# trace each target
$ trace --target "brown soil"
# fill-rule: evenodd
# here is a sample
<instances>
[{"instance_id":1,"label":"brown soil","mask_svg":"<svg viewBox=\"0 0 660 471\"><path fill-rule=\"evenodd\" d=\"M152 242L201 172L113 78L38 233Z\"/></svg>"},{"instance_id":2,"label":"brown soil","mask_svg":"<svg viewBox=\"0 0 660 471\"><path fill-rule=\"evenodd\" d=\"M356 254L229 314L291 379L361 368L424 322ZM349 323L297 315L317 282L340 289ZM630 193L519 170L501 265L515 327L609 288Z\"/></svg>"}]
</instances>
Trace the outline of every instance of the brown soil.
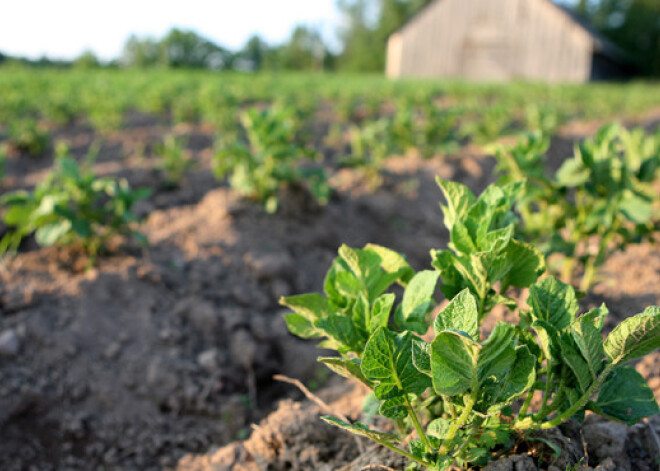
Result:
<instances>
[{"instance_id":1,"label":"brown soil","mask_svg":"<svg viewBox=\"0 0 660 471\"><path fill-rule=\"evenodd\" d=\"M318 208L304 191L292 190L282 194L282 210L270 216L259 207L240 201L232 190L215 181L208 170L213 138L209 130L198 126L181 127L175 131L189 137L189 147L199 164L178 190L166 191L154 166L152 147L170 130L153 118L133 113L126 129L104 138L96 168L99 173L127 177L134 186L150 186L156 192L138 208L146 218L143 228L152 245L145 251L128 244L120 245L93 270L80 272L76 252L60 249L37 249L29 242L22 253L0 267L0 335L10 336L16 349L0 350L0 470L100 469L144 470L155 469L359 469L371 463L402 470L402 463L375 446L360 456L355 440L319 422L316 405L286 401L268 418L278 399L302 397L293 387L272 381L273 373L282 373L314 386L328 383L326 370L317 367L315 346L288 335L277 300L282 295L320 290L324 274L341 243L359 247L372 241L405 253L415 269L429 267L429 249L446 246L435 176L461 181L477 192L493 180L494 160L468 148L455 156L421 160L412 155L389 160L383 186L372 191L354 171L340 170L333 181L336 191L327 207ZM660 248L647 243L613 256L606 266L606 278L584 302L585 306L606 301L616 322L660 300ZM618 469L647 469L651 426L660 433L658 420L625 431L610 424L585 428L590 466L603 465L612 457ZM28 187L37 182L52 163L52 155L37 159L13 155L4 189ZM96 136L84 124L57 131L58 137L69 142L76 157L82 159ZM336 386L323 397L352 418L359 417L360 390L344 395L346 386ZM655 353L637 364L660 399L660 354ZM573 142L564 136L552 145L559 157ZM250 424L264 420L245 443L233 442L250 434ZM529 469L515 464L500 469Z\"/></svg>"}]
</instances>

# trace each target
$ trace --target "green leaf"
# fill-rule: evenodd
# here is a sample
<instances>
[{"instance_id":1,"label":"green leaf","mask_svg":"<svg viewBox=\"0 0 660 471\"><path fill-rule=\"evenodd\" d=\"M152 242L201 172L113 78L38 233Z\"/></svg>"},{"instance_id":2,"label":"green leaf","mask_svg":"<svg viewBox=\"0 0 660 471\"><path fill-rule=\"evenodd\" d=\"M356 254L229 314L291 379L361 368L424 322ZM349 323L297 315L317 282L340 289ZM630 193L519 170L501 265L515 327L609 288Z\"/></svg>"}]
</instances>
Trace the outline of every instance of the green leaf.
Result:
<instances>
[{"instance_id":1,"label":"green leaf","mask_svg":"<svg viewBox=\"0 0 660 471\"><path fill-rule=\"evenodd\" d=\"M470 290L466 288L453 298L449 303L436 317L434 324L434 329L436 334L446 330L455 330L464 332L470 336L473 340L478 340L479 336L478 323L478 311L475 297L471 294Z\"/></svg>"},{"instance_id":2,"label":"green leaf","mask_svg":"<svg viewBox=\"0 0 660 471\"><path fill-rule=\"evenodd\" d=\"M515 327L511 324L499 322L483 345L479 353L477 364L477 372L480 384L488 379L497 383L503 380L516 360L515 343L514 343L516 334Z\"/></svg>"},{"instance_id":3,"label":"green leaf","mask_svg":"<svg viewBox=\"0 0 660 471\"><path fill-rule=\"evenodd\" d=\"M513 239L511 239L506 249L506 255L508 263L511 266L502 280L503 291L510 286L518 287L520 288L529 286L536 282L539 276L546 270L544 255L532 245Z\"/></svg>"},{"instance_id":4,"label":"green leaf","mask_svg":"<svg viewBox=\"0 0 660 471\"><path fill-rule=\"evenodd\" d=\"M378 399L388 399L408 394L421 395L430 385L430 379L425 374L420 374L413 364L412 357L412 347L414 336L411 332L396 334L387 328L380 328L372 334L365 347L362 357L362 371L364 376L376 384L374 391Z\"/></svg>"},{"instance_id":5,"label":"green leaf","mask_svg":"<svg viewBox=\"0 0 660 471\"><path fill-rule=\"evenodd\" d=\"M404 256L397 252L387 248L374 244L367 244L365 247L366 250L376 253L380 258L380 267L387 273L398 275L398 279L402 284L407 284L414 274L414 271L407 261Z\"/></svg>"},{"instance_id":6,"label":"green leaf","mask_svg":"<svg viewBox=\"0 0 660 471\"><path fill-rule=\"evenodd\" d=\"M471 338L454 331L439 332L431 344L431 366L434 391L441 395L454 396L467 392L472 386L477 373L474 358L477 345Z\"/></svg>"},{"instance_id":7,"label":"green leaf","mask_svg":"<svg viewBox=\"0 0 660 471\"><path fill-rule=\"evenodd\" d=\"M560 331L569 326L574 319L578 308L577 298L574 290L571 286L551 277L542 280L531 286L529 295L528 302L532 309L531 313L533 319L543 320L548 322L555 328Z\"/></svg>"},{"instance_id":8,"label":"green leaf","mask_svg":"<svg viewBox=\"0 0 660 471\"><path fill-rule=\"evenodd\" d=\"M572 339L569 335L562 335L560 339L561 357L564 363L568 365L578 382L581 392L585 392L591 385L594 379L586 360L582 356Z\"/></svg>"},{"instance_id":9,"label":"green leaf","mask_svg":"<svg viewBox=\"0 0 660 471\"><path fill-rule=\"evenodd\" d=\"M580 160L575 157L564 162L556 174L557 181L561 186L572 187L583 185L589 180L591 173L589 169L584 167L584 166Z\"/></svg>"},{"instance_id":10,"label":"green leaf","mask_svg":"<svg viewBox=\"0 0 660 471\"><path fill-rule=\"evenodd\" d=\"M296 313L292 313L284 316L287 327L292 334L305 339L309 339L322 337L323 333L314 327L312 323L304 317Z\"/></svg>"},{"instance_id":11,"label":"green leaf","mask_svg":"<svg viewBox=\"0 0 660 471\"><path fill-rule=\"evenodd\" d=\"M316 360L321 363L322 363L334 372L345 378L355 378L369 387L372 387L372 383L366 378L364 376L361 370L361 362L357 359L349 359L341 357L320 357Z\"/></svg>"},{"instance_id":12,"label":"green leaf","mask_svg":"<svg viewBox=\"0 0 660 471\"><path fill-rule=\"evenodd\" d=\"M592 309L588 312L579 317L580 320L587 320L600 331L601 331L604 325L604 321L608 314L609 314L609 310L604 303L600 306Z\"/></svg>"},{"instance_id":13,"label":"green leaf","mask_svg":"<svg viewBox=\"0 0 660 471\"><path fill-rule=\"evenodd\" d=\"M432 376L431 365L431 344L420 339L414 339L413 342L412 353L413 363L417 370L430 377Z\"/></svg>"},{"instance_id":14,"label":"green leaf","mask_svg":"<svg viewBox=\"0 0 660 471\"><path fill-rule=\"evenodd\" d=\"M370 429L367 425L358 422L351 424L331 416L322 416L321 419L330 424L346 430L354 434L368 438L376 442L394 445L399 441L398 437L392 434L382 432Z\"/></svg>"},{"instance_id":15,"label":"green leaf","mask_svg":"<svg viewBox=\"0 0 660 471\"><path fill-rule=\"evenodd\" d=\"M279 302L283 306L287 307L310 322L313 322L318 319L328 316L336 311L336 309L327 298L320 294L316 293L305 294L287 297L282 297Z\"/></svg>"},{"instance_id":16,"label":"green leaf","mask_svg":"<svg viewBox=\"0 0 660 471\"><path fill-rule=\"evenodd\" d=\"M35 237L38 244L45 247L54 245L71 230L71 221L67 220L60 220L60 221L45 225L38 228L35 234Z\"/></svg>"},{"instance_id":17,"label":"green leaf","mask_svg":"<svg viewBox=\"0 0 660 471\"><path fill-rule=\"evenodd\" d=\"M605 355L603 343L603 338L599 327L596 326L595 322L599 322L599 318L593 315L588 314L580 317L573 322L571 326L571 335L583 358L586 360L592 379L595 379L602 370L604 366L604 361Z\"/></svg>"},{"instance_id":18,"label":"green leaf","mask_svg":"<svg viewBox=\"0 0 660 471\"><path fill-rule=\"evenodd\" d=\"M398 322L401 327L406 330L410 330L419 334L424 334L428 329L426 318L429 311L435 304L433 296L440 273L437 271L428 270L417 273L410 281L404 292L401 306L401 310Z\"/></svg>"},{"instance_id":19,"label":"green leaf","mask_svg":"<svg viewBox=\"0 0 660 471\"><path fill-rule=\"evenodd\" d=\"M536 373L535 366L538 358L532 354L526 345L516 347L515 354L516 356L507 378L503 385L503 388L499 396L498 401L508 405L515 399L530 389L533 385L536 379Z\"/></svg>"},{"instance_id":20,"label":"green leaf","mask_svg":"<svg viewBox=\"0 0 660 471\"><path fill-rule=\"evenodd\" d=\"M653 205L652 201L633 195L629 195L623 199L619 205L619 211L630 221L637 224L644 224L650 221L653 216Z\"/></svg>"},{"instance_id":21,"label":"green leaf","mask_svg":"<svg viewBox=\"0 0 660 471\"><path fill-rule=\"evenodd\" d=\"M332 314L324 318L318 320L314 323L314 327L325 332L326 335L340 343L348 350L358 353L362 351L367 337L367 333L359 329L355 326L350 318L340 315Z\"/></svg>"},{"instance_id":22,"label":"green leaf","mask_svg":"<svg viewBox=\"0 0 660 471\"><path fill-rule=\"evenodd\" d=\"M455 221L462 219L467 212L469 208L476 200L476 198L469 188L459 183L438 178L435 179L443 193L447 202L447 206L441 205L444 216L444 223L447 229L451 231Z\"/></svg>"},{"instance_id":23,"label":"green leaf","mask_svg":"<svg viewBox=\"0 0 660 471\"><path fill-rule=\"evenodd\" d=\"M648 308L642 313L636 315L625 320L620 324L610 333L605 342L605 351L610 360L615 364L639 358L659 348L660 348L660 307L654 306Z\"/></svg>"},{"instance_id":24,"label":"green leaf","mask_svg":"<svg viewBox=\"0 0 660 471\"><path fill-rule=\"evenodd\" d=\"M428 424L426 433L429 435L444 441L444 439L451 426L450 420L443 418L437 418L432 421Z\"/></svg>"},{"instance_id":25,"label":"green leaf","mask_svg":"<svg viewBox=\"0 0 660 471\"><path fill-rule=\"evenodd\" d=\"M402 419L408 417L408 410L406 406L405 398L402 396L394 398L385 400L379 407L379 412L381 415L390 419Z\"/></svg>"},{"instance_id":26,"label":"green leaf","mask_svg":"<svg viewBox=\"0 0 660 471\"><path fill-rule=\"evenodd\" d=\"M477 251L477 248L466 226L460 221L455 221L451 231L451 242L455 250L460 253L467 254Z\"/></svg>"},{"instance_id":27,"label":"green leaf","mask_svg":"<svg viewBox=\"0 0 660 471\"><path fill-rule=\"evenodd\" d=\"M369 332L373 332L380 327L386 327L388 323L391 310L395 301L396 297L393 293L388 293L380 296L375 300L370 317L368 328Z\"/></svg>"},{"instance_id":28,"label":"green leaf","mask_svg":"<svg viewBox=\"0 0 660 471\"><path fill-rule=\"evenodd\" d=\"M594 409L598 413L610 418L618 420L631 426L643 418L651 416L660 412L652 390L648 385L645 379L633 368L629 366L619 366L614 369L601 387Z\"/></svg>"}]
</instances>

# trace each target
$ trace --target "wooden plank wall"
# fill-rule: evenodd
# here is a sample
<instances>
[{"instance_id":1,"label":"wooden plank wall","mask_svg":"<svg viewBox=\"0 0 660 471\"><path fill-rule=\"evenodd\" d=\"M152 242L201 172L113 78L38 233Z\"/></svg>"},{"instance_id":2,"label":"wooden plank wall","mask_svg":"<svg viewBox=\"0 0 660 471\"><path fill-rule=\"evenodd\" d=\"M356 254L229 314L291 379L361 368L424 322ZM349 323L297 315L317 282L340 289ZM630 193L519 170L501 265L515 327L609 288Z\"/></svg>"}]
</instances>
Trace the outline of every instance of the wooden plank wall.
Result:
<instances>
[{"instance_id":1,"label":"wooden plank wall","mask_svg":"<svg viewBox=\"0 0 660 471\"><path fill-rule=\"evenodd\" d=\"M387 73L389 77L460 77L474 80L497 81L517 79L538 80L552 82L584 82L589 80L594 43L590 34L562 11L547 0L437 0L391 37L388 44Z\"/></svg>"}]
</instances>

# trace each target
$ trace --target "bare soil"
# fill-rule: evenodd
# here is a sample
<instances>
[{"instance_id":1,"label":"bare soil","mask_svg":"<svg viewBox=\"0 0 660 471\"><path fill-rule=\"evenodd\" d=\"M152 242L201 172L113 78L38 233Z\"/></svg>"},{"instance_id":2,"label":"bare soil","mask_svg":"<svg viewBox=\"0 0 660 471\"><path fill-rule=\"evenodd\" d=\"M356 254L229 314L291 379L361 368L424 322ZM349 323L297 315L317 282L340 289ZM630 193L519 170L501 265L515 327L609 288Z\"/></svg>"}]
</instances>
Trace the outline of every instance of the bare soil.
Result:
<instances>
[{"instance_id":1,"label":"bare soil","mask_svg":"<svg viewBox=\"0 0 660 471\"><path fill-rule=\"evenodd\" d=\"M150 186L155 193L137 209L146 218L142 229L152 244L145 251L128 243L119 244L91 270L86 271L74 249L39 249L29 241L19 255L0 266L0 470L179 469L250 470L359 469L373 463L403 470L401 461L365 444L363 454L354 439L318 421L318 406L290 400L302 398L296 388L271 380L274 373L284 373L314 387L330 386L318 394L343 413L357 419L363 391L344 384L336 384L315 361L318 351L312 343L300 341L287 333L277 301L282 295L321 290L324 274L342 242L355 247L376 242L404 253L416 270L430 266L429 250L446 246L448 237L442 225L436 176L461 181L477 192L493 181L494 160L473 148L465 148L458 155L422 160L413 155L388 160L383 186L373 191L354 170L340 170L333 179L335 191L329 205L319 208L302 189L282 192L282 210L274 216L242 200L209 172L213 134L203 126L184 126L173 130L150 117L134 113L123 130L103 138L96 168L100 174L126 177L134 187ZM582 303L585 307L607 302L613 323L660 302L660 248L647 242L616 254L605 266L605 277ZM573 463L586 455L588 464L599 469L650 470L660 451L652 445L660 432L658 417L632 429L594 420L583 431L584 445L570 455ZM165 190L153 156L153 145L170 131L185 135L198 165L177 190ZM52 165L52 154L36 159L15 154L10 160L4 190L33 186ZM81 160L97 136L83 122L56 131L57 138L68 141L75 156ZM660 354L654 352L637 365L660 399ZM544 469L551 463L538 461L537 455L511 459L493 470ZM554 159L567 157L576 136L567 132L552 142ZM576 436L568 429L563 432L574 444Z\"/></svg>"}]
</instances>

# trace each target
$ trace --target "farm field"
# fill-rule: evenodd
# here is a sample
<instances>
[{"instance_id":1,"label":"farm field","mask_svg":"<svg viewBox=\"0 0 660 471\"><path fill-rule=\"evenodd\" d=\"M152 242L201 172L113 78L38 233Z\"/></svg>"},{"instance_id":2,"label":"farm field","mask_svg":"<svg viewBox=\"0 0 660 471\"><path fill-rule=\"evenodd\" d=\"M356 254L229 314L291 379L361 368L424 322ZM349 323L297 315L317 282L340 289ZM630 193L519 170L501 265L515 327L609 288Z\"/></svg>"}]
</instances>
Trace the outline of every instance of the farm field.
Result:
<instances>
[{"instance_id":1,"label":"farm field","mask_svg":"<svg viewBox=\"0 0 660 471\"><path fill-rule=\"evenodd\" d=\"M118 72L33 71L0 68L1 203L0 247L8 251L0 266L0 469L278 469L363 469L369 457L395 469L404 469L400 459L369 446L363 454L348 433L321 423L317 406L309 402L277 402L283 399L305 400L294 386L273 380L275 373L298 379L353 420L360 419L364 388L338 379L317 360L316 342L299 339L288 332L279 298L323 290L324 278L341 244L360 248L371 242L403 253L414 270L431 269L430 249L446 249L451 241L439 203L446 204L435 177L461 183L477 195L506 175L514 178L505 150L531 131L547 137L547 147L529 144L532 160L525 172L530 189L573 157L575 144L594 138L603 125L618 121L626 128L642 128L622 152L637 156L639 200L621 202L621 213L627 217L597 251L591 242L568 238L576 263L562 273L561 252L542 237L563 222L529 218L528 233L549 245L548 269L586 292L580 300L581 313L606 303L610 311L602 331L608 333L626 318L660 302L659 204L660 200L660 87L655 84L564 86L517 84L502 86L436 82L393 82L371 76L313 75L225 75L191 72ZM660 419L657 414L634 426L602 421L592 414L580 433L568 426L543 439L560 443L561 457L554 459L552 447L520 448L527 469L564 469L579 463L599 469L649 470L658 468ZM103 204L121 193L126 198L115 205L111 228L102 233L86 219L55 211L27 196L36 186L55 199L58 177L65 183L57 191L101 191ZM656 397L660 400L660 354L656 350L635 363ZM14 208L42 212L18 239L6 215ZM518 323L518 316L499 305L483 323L484 332L492 331L498 319ZM620 130L600 133L605 146L618 146ZM508 295L518 302L527 299L527 287L513 286ZM581 188L586 182L576 176L561 188ZM91 175L108 179L103 186L90 183ZM584 232L597 243L605 231ZM88 220L106 218L89 208ZM444 307L446 298L438 292L435 300ZM515 469L503 459L499 469ZM132 188L111 185L122 179Z\"/></svg>"}]
</instances>

